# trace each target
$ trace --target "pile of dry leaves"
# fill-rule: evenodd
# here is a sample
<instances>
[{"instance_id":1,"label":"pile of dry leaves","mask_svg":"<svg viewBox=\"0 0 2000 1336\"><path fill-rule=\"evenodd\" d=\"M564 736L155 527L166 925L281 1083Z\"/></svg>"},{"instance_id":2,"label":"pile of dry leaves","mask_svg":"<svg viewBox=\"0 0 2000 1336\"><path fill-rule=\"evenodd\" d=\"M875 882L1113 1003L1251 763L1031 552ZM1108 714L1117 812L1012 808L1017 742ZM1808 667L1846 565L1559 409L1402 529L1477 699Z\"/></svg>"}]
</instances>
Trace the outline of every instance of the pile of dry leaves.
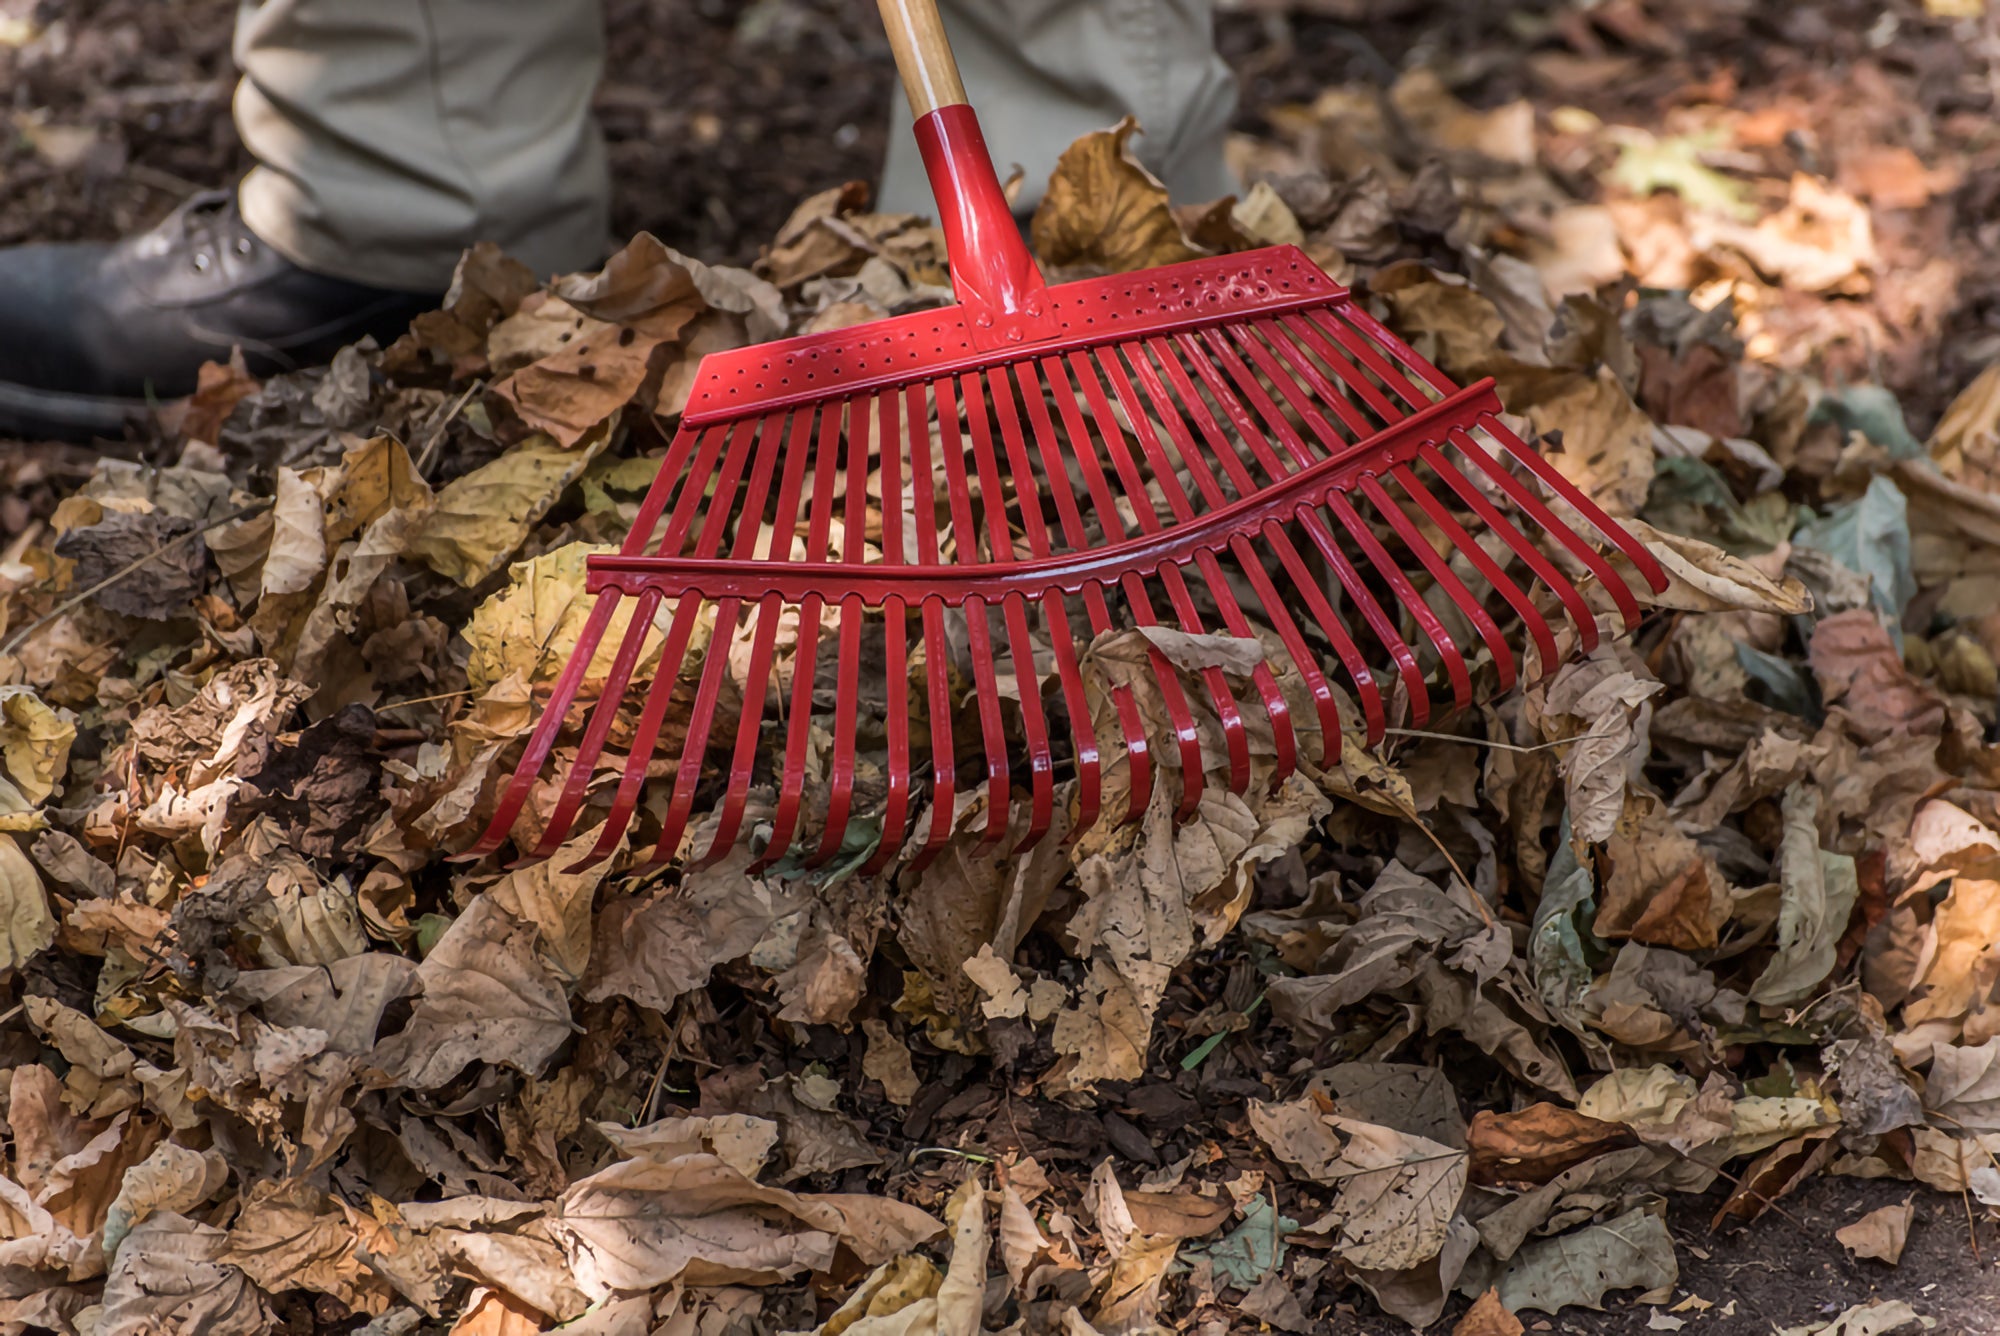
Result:
<instances>
[{"instance_id":1,"label":"pile of dry leaves","mask_svg":"<svg viewBox=\"0 0 2000 1336\"><path fill-rule=\"evenodd\" d=\"M1484 1336L1625 1290L1692 1320L1710 1300L1680 1297L1664 1194L1728 1189L1718 1224L1748 1223L1814 1173L1916 1179L1975 1212L2000 1205L2000 496L2000 371L1979 379L1925 445L1881 386L1810 379L1781 319L1813 305L1855 320L1877 270L1869 206L1835 179L1799 173L1779 200L1754 199L1692 148L1518 105L1478 113L1420 74L1383 96L1336 89L1242 157L1257 184L1240 200L1176 214L1111 131L1072 148L1032 234L1054 272L1105 272L1281 241L1301 244L1458 381L1490 376L1553 461L1642 535L1675 577L1638 632L1481 711L1343 750L1338 770L1242 801L1212 782L1196 820L1176 827L1164 785L1145 821L1008 859L979 842L978 792L959 798L952 847L926 869L862 874L880 813L862 812L838 865L643 872L668 786L654 785L628 848L588 871L446 862L478 835L588 611L583 558L624 538L704 352L940 304L951 295L938 232L921 219L870 214L858 187L808 200L751 272L708 267L641 236L602 271L547 284L490 249L468 253L446 304L395 344L261 384L220 366L175 417L156 466L108 461L0 563L0 964L6 967L0 1329L98 1336L287 1332L906 1333L1317 1330L1336 1301L1378 1307L1418 1328L1480 1295L1459 1329ZM1855 1253L1894 1261L1910 1216L1901 1207L1842 1232ZM514 831L531 848L556 801L572 731ZM644 683L615 723L600 775L622 767ZM1915 1315L1892 1303L1840 1328L1881 1332ZM1097 680L1120 671L1117 636L1090 647Z\"/></svg>"}]
</instances>

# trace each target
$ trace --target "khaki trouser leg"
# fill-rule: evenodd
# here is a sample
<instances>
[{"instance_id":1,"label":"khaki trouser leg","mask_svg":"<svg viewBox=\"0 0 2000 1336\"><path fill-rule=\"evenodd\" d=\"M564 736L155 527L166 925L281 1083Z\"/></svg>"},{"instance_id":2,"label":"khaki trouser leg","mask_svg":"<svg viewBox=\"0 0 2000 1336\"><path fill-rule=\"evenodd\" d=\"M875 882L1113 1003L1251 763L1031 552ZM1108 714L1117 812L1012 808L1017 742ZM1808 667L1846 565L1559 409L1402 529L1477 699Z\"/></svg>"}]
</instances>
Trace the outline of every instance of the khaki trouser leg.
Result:
<instances>
[{"instance_id":1,"label":"khaki trouser leg","mask_svg":"<svg viewBox=\"0 0 2000 1336\"><path fill-rule=\"evenodd\" d=\"M607 251L609 179L602 141L589 109L603 63L604 35L598 0L245 0L239 11L234 52L243 74L233 107L240 136L258 164L241 185L240 202L250 230L297 264L316 272L385 288L443 291L464 247L490 239L543 275L590 267Z\"/></svg>"},{"instance_id":2,"label":"khaki trouser leg","mask_svg":"<svg viewBox=\"0 0 2000 1336\"><path fill-rule=\"evenodd\" d=\"M1224 167L1222 145L1237 104L1235 78L1214 49L1212 0L939 0L969 92L1002 179L1017 165L1026 173L1017 207L1028 208L1040 199L1060 152L1081 135L1111 126L1128 113L1138 117L1146 133L1133 144L1142 160L1167 183L1176 202L1206 202L1239 189ZM900 90L895 93L881 208L894 212L933 213L930 189L910 131L911 117Z\"/></svg>"}]
</instances>

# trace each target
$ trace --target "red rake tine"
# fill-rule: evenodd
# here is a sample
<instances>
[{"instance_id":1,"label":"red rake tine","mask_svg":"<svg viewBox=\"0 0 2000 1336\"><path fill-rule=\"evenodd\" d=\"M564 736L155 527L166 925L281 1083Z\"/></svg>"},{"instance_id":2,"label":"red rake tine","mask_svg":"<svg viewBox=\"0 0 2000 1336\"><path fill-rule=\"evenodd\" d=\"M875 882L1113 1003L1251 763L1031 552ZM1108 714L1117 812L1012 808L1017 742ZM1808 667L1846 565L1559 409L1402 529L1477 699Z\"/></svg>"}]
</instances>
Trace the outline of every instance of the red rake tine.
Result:
<instances>
[{"instance_id":1,"label":"red rake tine","mask_svg":"<svg viewBox=\"0 0 2000 1336\"><path fill-rule=\"evenodd\" d=\"M1404 512L1383 489L1371 471L1361 473L1359 488L1446 594L1472 622L1496 660L1502 690L1511 689L1516 677L1513 653L1496 623ZM1354 438L1338 430L1321 414L1315 401L1248 330L1235 329L1230 332L1332 454L1348 448L1352 439L1365 439L1375 433L1372 424L1303 357L1292 363L1312 381L1320 399L1335 409ZM1434 631L1435 615L1426 603L1420 613L1412 606L1412 612L1442 653L1461 708L1470 703L1470 683L1464 659L1449 639L1439 640L1440 623ZM1407 580L1392 580L1400 596L1408 586Z\"/></svg>"},{"instance_id":2,"label":"red rake tine","mask_svg":"<svg viewBox=\"0 0 2000 1336\"><path fill-rule=\"evenodd\" d=\"M1217 455L1242 497L1257 490L1252 479L1166 343L1149 339L1144 346L1150 357L1132 358L1141 380L1167 426L1175 446L1212 510L1229 503L1217 477L1186 427L1185 412ZM1287 646L1313 695L1322 730L1322 767L1337 761L1342 737L1337 706L1329 686L1300 631L1246 536L1234 536L1230 548ZM1324 625L1362 700L1373 740L1379 741L1384 724L1380 696L1367 665L1336 615L1304 572L1305 567L1282 528L1272 522L1260 535L1287 568L1302 593L1319 596L1312 609ZM1152 364L1155 359L1174 386L1171 394Z\"/></svg>"},{"instance_id":3,"label":"red rake tine","mask_svg":"<svg viewBox=\"0 0 2000 1336\"><path fill-rule=\"evenodd\" d=\"M886 601L883 612L886 687L885 728L888 742L887 795L878 847L863 866L863 873L873 874L890 865L903 846L912 782L910 759L906 604L899 598ZM877 396L877 427L881 457L883 558L886 565L900 565L904 562L902 437L901 425L909 392L890 391Z\"/></svg>"},{"instance_id":4,"label":"red rake tine","mask_svg":"<svg viewBox=\"0 0 2000 1336\"><path fill-rule=\"evenodd\" d=\"M1119 358L1121 350L1127 360L1144 360L1143 349L1107 347L1096 350L1096 359L1110 381L1173 516L1174 524L1195 521L1195 510ZM1272 727L1277 760L1271 788L1274 793L1295 770L1296 741L1291 724L1290 709L1267 663L1258 665L1252 675ZM1254 632L1244 614L1214 553L1199 552L1195 559L1226 626L1235 637L1254 638Z\"/></svg>"},{"instance_id":5,"label":"red rake tine","mask_svg":"<svg viewBox=\"0 0 2000 1336\"><path fill-rule=\"evenodd\" d=\"M759 600L753 612L752 650L744 685L745 716L739 723L725 794L710 847L694 861L696 867L709 867L722 859L733 847L746 810L761 730L765 698L774 662L776 637L785 604L781 597L772 593ZM796 525L805 469L810 456L815 413L809 409L794 411L785 449L785 465L766 560L787 560ZM755 533L757 516L751 514L743 519Z\"/></svg>"},{"instance_id":6,"label":"red rake tine","mask_svg":"<svg viewBox=\"0 0 2000 1336\"><path fill-rule=\"evenodd\" d=\"M724 675L731 659L726 647L733 638L742 605L741 598L729 597L717 601L708 657L700 679L668 811L656 844L653 865L664 863L678 849L691 812ZM769 495L779 454L766 449L760 452L737 529L733 554L739 561L753 553L759 536L759 522ZM760 422L760 431L781 432L784 417L778 415ZM646 752L650 761L650 735Z\"/></svg>"},{"instance_id":7,"label":"red rake tine","mask_svg":"<svg viewBox=\"0 0 2000 1336\"><path fill-rule=\"evenodd\" d=\"M1591 499L1497 419L1494 411L1481 414L1476 425L1547 488L1569 505L1630 560L1656 595L1665 591L1668 582L1664 571L1643 544L1616 523ZM1450 381L1395 339L1393 335L1364 311L1348 306L1330 318L1336 323L1343 320L1446 396L1456 392ZM1555 538L1580 558L1590 548L1572 528L1541 505L1534 518ZM1635 625L1639 613L1621 576L1599 575L1618 603L1628 629Z\"/></svg>"},{"instance_id":8,"label":"red rake tine","mask_svg":"<svg viewBox=\"0 0 2000 1336\"><path fill-rule=\"evenodd\" d=\"M1158 533L1162 527L1151 496L1125 444L1123 431L1086 353L1079 351L1069 355L1069 364L1078 384L1083 387L1091 415L1142 534ZM1222 727L1230 766L1230 787L1239 796L1248 789L1249 771L1247 732L1228 681L1218 667L1200 671ZM1203 635L1204 628L1179 567L1167 565L1154 572L1163 584L1184 632ZM1103 477L1092 451L1090 470Z\"/></svg>"},{"instance_id":9,"label":"red rake tine","mask_svg":"<svg viewBox=\"0 0 2000 1336\"><path fill-rule=\"evenodd\" d=\"M794 658L784 767L770 840L762 856L751 867L761 873L790 852L801 814L822 608L826 605L824 591L816 590L805 597L800 606L798 643ZM816 561L829 549L834 501L833 494L846 404L835 402L821 407L819 431L813 458L814 479L806 551L807 561Z\"/></svg>"},{"instance_id":10,"label":"red rake tine","mask_svg":"<svg viewBox=\"0 0 2000 1336\"><path fill-rule=\"evenodd\" d=\"M1323 499L1323 507L1332 513L1434 647L1445 667L1459 709L1471 704L1472 690L1468 667L1455 641L1397 563L1357 513L1343 492L1333 490ZM1229 344L1213 329L1203 335L1213 353L1301 469L1314 462L1311 449ZM1345 453L1350 443L1308 404L1304 416L1330 455ZM1424 720L1428 715L1428 695L1421 701L1412 689L1412 715ZM1358 598L1359 579L1351 583L1342 577L1351 594ZM1296 390L1289 377L1277 376L1281 386ZM1404 675L1415 667L1413 657Z\"/></svg>"},{"instance_id":11,"label":"red rake tine","mask_svg":"<svg viewBox=\"0 0 2000 1336\"><path fill-rule=\"evenodd\" d=\"M1062 362L1052 356L1041 361L1044 380L1049 387L1067 431L1067 437L1104 530L1115 542L1127 536L1116 505L1090 442L1090 435ZM1197 731L1176 671L1157 647L1152 647L1148 656L1181 753L1183 790L1175 821L1185 824L1198 812L1204 777ZM1119 581L1136 621L1142 626L1159 624L1139 571L1129 572ZM1051 457L1048 468L1059 490L1070 487L1067 471L1060 461Z\"/></svg>"},{"instance_id":12,"label":"red rake tine","mask_svg":"<svg viewBox=\"0 0 2000 1336\"><path fill-rule=\"evenodd\" d=\"M633 813L695 626L703 600L686 594L677 600L674 617L661 654L660 671L648 695L609 815L592 849L569 870L586 869L613 853ZM726 522L751 447L760 435L765 420L747 418L734 436L716 486L715 501L705 513L703 526L696 541L696 556L710 557L720 546ZM702 692L713 701L714 687L705 668ZM688 505L690 494L698 501L701 489L687 488L680 505ZM598 711L615 710L619 702L601 698ZM768 469L760 466L758 472L768 484ZM655 862L663 861L656 846ZM632 634L643 634L636 626Z\"/></svg>"},{"instance_id":13,"label":"red rake tine","mask_svg":"<svg viewBox=\"0 0 2000 1336\"><path fill-rule=\"evenodd\" d=\"M1454 604L1469 618L1494 657L1503 691L1512 687L1516 676L1513 652L1489 614L1410 519L1379 484L1372 471L1363 470L1358 487ZM1234 329L1230 331L1331 454L1338 453L1373 434L1372 427L1346 397L1331 388L1303 358L1294 364L1311 376L1324 399L1354 434L1353 438L1333 427L1319 410L1317 403L1247 330ZM1433 611L1408 582L1398 564L1391 582L1442 653L1461 709L1471 702L1471 685L1464 658L1450 638L1438 639L1442 628ZM1413 596L1421 609L1410 603Z\"/></svg>"},{"instance_id":14,"label":"red rake tine","mask_svg":"<svg viewBox=\"0 0 2000 1336\"><path fill-rule=\"evenodd\" d=\"M1424 676L1415 655L1371 593L1335 537L1316 510L1306 509L1294 516L1323 560L1333 569L1346 594L1395 663L1409 699L1412 718L1420 728L1430 718L1430 698ZM1175 337L1175 344L1229 418L1237 433L1250 447L1269 482L1279 482L1291 471L1281 462L1249 412L1222 379L1190 334ZM1327 632L1342 622L1322 596L1315 597L1316 583L1302 561L1288 560L1281 550L1280 557L1309 602L1316 603L1315 612ZM1379 741L1381 733L1371 717L1371 740Z\"/></svg>"},{"instance_id":15,"label":"red rake tine","mask_svg":"<svg viewBox=\"0 0 2000 1336\"><path fill-rule=\"evenodd\" d=\"M837 664L836 705L833 733L835 745L829 783L828 806L820 844L808 860L808 866L821 867L840 851L851 812L857 765L857 720L860 690L859 675L865 607L858 593L840 599L840 635ZM848 409L848 461L843 517L843 561L852 566L860 565L864 554L871 416L864 401L855 400Z\"/></svg>"},{"instance_id":16,"label":"red rake tine","mask_svg":"<svg viewBox=\"0 0 2000 1336\"><path fill-rule=\"evenodd\" d=\"M1002 613L1013 661L1030 764L1031 787L1029 824L1015 851L1024 851L1045 835L1053 820L1053 760L1041 696L1041 686L1028 627L1026 599L1018 593L1010 593L1003 602ZM975 374L966 375L963 384L977 470L987 515L989 548L995 562L1013 562L1015 553L986 405L987 381Z\"/></svg>"},{"instance_id":17,"label":"red rake tine","mask_svg":"<svg viewBox=\"0 0 2000 1336\"><path fill-rule=\"evenodd\" d=\"M962 607L967 626L977 710L988 764L987 813L981 836L982 843L995 844L1004 839L1008 822L1010 769L996 677L993 670L994 654L985 598L974 594ZM935 385L949 504L953 519L954 553L959 566L977 566L978 528L973 518L956 388L949 380ZM974 404L983 398L983 391L973 384Z\"/></svg>"},{"instance_id":18,"label":"red rake tine","mask_svg":"<svg viewBox=\"0 0 2000 1336\"><path fill-rule=\"evenodd\" d=\"M1404 465L1397 465L1388 475L1434 524L1453 548L1465 554L1468 560L1519 617L1535 643L1544 672L1558 660L1553 631L1539 608L1433 493ZM1503 679L1503 686L1512 686L1511 673ZM1480 624L1483 630L1492 621L1488 616Z\"/></svg>"},{"instance_id":19,"label":"red rake tine","mask_svg":"<svg viewBox=\"0 0 2000 1336\"><path fill-rule=\"evenodd\" d=\"M1061 589L1049 589L1039 599L1070 721L1078 783L1078 811L1067 840L1072 843L1097 822L1101 801L1101 762L1066 603ZM1010 468L1017 483L1023 527L1031 558L1048 558L1052 552L1047 526L1040 508L1040 495L1025 488L1037 476L1027 452L1012 384L1003 370L989 371L987 378Z\"/></svg>"},{"instance_id":20,"label":"red rake tine","mask_svg":"<svg viewBox=\"0 0 2000 1336\"><path fill-rule=\"evenodd\" d=\"M926 674L933 756L932 806L927 837L912 863L920 871L946 846L954 830L956 783L949 667L943 655L948 643L944 632L944 604L936 598L923 598L920 615L926 649ZM919 562L936 569L942 562L936 522L935 472L932 465L927 392L920 386L911 392L908 421Z\"/></svg>"},{"instance_id":21,"label":"red rake tine","mask_svg":"<svg viewBox=\"0 0 2000 1336\"><path fill-rule=\"evenodd\" d=\"M1090 546L1060 448L1060 442L1044 398L1042 366L1023 363L1014 370L1021 391L1067 548L1072 552L1085 552ZM1131 687L1115 687L1111 693L1128 760L1129 793L1124 822L1138 821L1149 804L1154 775L1148 738ZM1102 587L1094 583L1082 590L1085 613L1094 635L1103 635L1113 628ZM1050 594L1061 608L1061 593ZM1077 691L1082 691L1079 667Z\"/></svg>"}]
</instances>

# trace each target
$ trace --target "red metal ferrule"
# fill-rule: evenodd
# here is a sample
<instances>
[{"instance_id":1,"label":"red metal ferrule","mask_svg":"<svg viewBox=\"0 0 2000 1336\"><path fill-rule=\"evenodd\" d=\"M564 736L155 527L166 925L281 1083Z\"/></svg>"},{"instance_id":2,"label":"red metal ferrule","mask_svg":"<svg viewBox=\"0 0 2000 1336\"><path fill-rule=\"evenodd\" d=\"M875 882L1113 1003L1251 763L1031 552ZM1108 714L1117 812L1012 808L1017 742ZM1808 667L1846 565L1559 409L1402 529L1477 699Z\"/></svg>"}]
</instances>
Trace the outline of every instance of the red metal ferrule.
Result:
<instances>
[{"instance_id":1,"label":"red metal ferrule","mask_svg":"<svg viewBox=\"0 0 2000 1336\"><path fill-rule=\"evenodd\" d=\"M916 121L915 135L928 172L950 258L952 279L974 343L990 348L1029 345L1053 336L1056 327L1048 318L1045 280L1025 243L1001 187L975 113L969 105L943 107Z\"/></svg>"}]
</instances>

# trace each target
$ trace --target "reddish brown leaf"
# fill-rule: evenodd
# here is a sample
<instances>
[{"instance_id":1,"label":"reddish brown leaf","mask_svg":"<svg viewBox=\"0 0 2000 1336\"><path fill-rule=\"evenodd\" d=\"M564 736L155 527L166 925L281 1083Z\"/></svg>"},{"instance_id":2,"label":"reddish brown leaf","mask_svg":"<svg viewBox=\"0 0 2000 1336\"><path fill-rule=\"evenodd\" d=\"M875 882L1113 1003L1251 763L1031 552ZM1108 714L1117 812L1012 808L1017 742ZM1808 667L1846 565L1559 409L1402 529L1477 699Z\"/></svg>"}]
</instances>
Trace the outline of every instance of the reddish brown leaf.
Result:
<instances>
[{"instance_id":1,"label":"reddish brown leaf","mask_svg":"<svg viewBox=\"0 0 2000 1336\"><path fill-rule=\"evenodd\" d=\"M1735 1189L1712 1219L1710 1229L1735 1229L1760 1218L1774 1203L1793 1192L1832 1155L1835 1145L1831 1138L1838 1127L1817 1128L1787 1140L1765 1153L1744 1170Z\"/></svg>"},{"instance_id":2,"label":"reddish brown leaf","mask_svg":"<svg viewBox=\"0 0 2000 1336\"><path fill-rule=\"evenodd\" d=\"M1451 1336L1522 1336L1524 1328L1520 1320L1501 1303L1496 1289L1488 1288L1476 1301L1454 1328Z\"/></svg>"},{"instance_id":3,"label":"reddish brown leaf","mask_svg":"<svg viewBox=\"0 0 2000 1336\"><path fill-rule=\"evenodd\" d=\"M1471 1181L1480 1185L1540 1185L1584 1160L1638 1143L1635 1133L1623 1124L1603 1121L1544 1101L1515 1113L1497 1114L1483 1109L1473 1117L1467 1133Z\"/></svg>"}]
</instances>

